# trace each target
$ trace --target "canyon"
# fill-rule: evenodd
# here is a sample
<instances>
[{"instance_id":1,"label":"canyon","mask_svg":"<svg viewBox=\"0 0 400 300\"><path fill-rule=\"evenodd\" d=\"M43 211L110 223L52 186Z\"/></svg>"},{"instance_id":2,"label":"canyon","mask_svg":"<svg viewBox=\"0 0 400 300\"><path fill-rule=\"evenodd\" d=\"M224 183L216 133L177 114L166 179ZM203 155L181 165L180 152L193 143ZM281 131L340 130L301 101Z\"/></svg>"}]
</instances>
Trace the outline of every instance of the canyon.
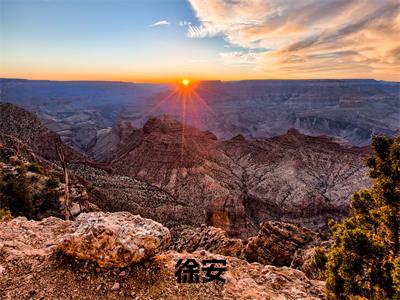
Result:
<instances>
[{"instance_id":1,"label":"canyon","mask_svg":"<svg viewBox=\"0 0 400 300\"><path fill-rule=\"evenodd\" d=\"M306 135L326 135L337 138L339 142L359 146L367 146L373 134L381 134L392 136L398 135L400 130L400 118L399 83L380 81L369 79L347 80L254 80L225 82L217 81L205 81L194 84L195 93L188 102L185 122L202 130L213 132L220 139L229 139L239 134L249 138L263 138L284 135L291 127ZM121 82L43 81L12 79L0 79L1 102L10 102L26 108L39 116L46 126L59 134L69 144L85 152L93 137L111 131L116 121L125 120L134 127L141 128L149 118L165 114L182 121L182 106L177 100L177 86L170 84L142 84Z\"/></svg>"},{"instance_id":2,"label":"canyon","mask_svg":"<svg viewBox=\"0 0 400 300\"><path fill-rule=\"evenodd\" d=\"M111 132L94 141L88 153L98 153L91 158L64 144L66 154L71 153L70 170L87 188L89 201L104 210L114 211L125 210L151 218L170 226L172 230L181 226L198 226L205 224L221 228L227 231L230 236L246 238L256 234L260 223L267 220L277 220L294 222L315 230L325 230L329 218L339 219L348 215L350 197L356 191L370 186L365 160L371 153L368 147L351 147L337 143L335 138L323 136L318 137L306 136L293 129L281 136L263 139L247 139L240 135L228 140L221 141L213 134L182 123L168 116L157 118L150 118L141 129L137 129L122 121L116 124ZM46 128L33 114L10 104L0 104L1 120L0 133L7 135L14 135L26 143L37 155L54 161L54 138L57 134Z\"/></svg>"},{"instance_id":3,"label":"canyon","mask_svg":"<svg viewBox=\"0 0 400 300\"><path fill-rule=\"evenodd\" d=\"M399 135L399 84L367 80L201 82L196 86L197 102L193 100L186 116L182 116L181 103L162 101L174 92L174 86L94 82L62 82L2 80L0 112L0 286L6 298L90 298L174 299L177 295L192 299L322 299L324 295L323 273L315 266L315 256L328 250L331 243L327 237L329 219L341 220L350 214L350 200L354 192L369 188L372 184L366 162L373 153L369 144L372 134ZM204 257L229 261L225 284L176 285L174 266L179 259L195 258L200 260ZM67 156L72 220L65 220L65 184L56 146ZM11 216L3 213L2 208L10 208ZM24 284L20 285L17 278L24 278Z\"/></svg>"}]
</instances>

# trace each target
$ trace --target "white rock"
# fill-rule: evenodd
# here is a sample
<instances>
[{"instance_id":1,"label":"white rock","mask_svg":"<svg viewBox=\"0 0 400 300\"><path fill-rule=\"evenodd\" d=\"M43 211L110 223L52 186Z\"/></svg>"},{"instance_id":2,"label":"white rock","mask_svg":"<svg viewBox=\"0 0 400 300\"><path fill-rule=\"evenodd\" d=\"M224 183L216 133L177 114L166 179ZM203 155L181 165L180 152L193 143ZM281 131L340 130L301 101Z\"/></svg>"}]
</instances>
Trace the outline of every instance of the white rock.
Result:
<instances>
[{"instance_id":1,"label":"white rock","mask_svg":"<svg viewBox=\"0 0 400 300\"><path fill-rule=\"evenodd\" d=\"M95 261L102 267L125 267L135 263L138 263L156 254L169 246L171 239L169 230L159 223L152 220L143 218L137 215L133 215L127 212L108 213L98 212L93 213L84 213L79 215L74 224L74 232L64 235L59 246L60 250L66 254L81 259Z\"/></svg>"}]
</instances>

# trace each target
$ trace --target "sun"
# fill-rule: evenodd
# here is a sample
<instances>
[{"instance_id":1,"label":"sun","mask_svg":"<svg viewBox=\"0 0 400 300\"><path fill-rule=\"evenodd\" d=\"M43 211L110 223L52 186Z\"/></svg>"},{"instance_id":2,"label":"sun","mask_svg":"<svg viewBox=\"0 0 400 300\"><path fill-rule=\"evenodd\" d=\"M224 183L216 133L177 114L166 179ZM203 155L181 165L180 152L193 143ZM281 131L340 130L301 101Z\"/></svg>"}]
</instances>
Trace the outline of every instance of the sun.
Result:
<instances>
[{"instance_id":1,"label":"sun","mask_svg":"<svg viewBox=\"0 0 400 300\"><path fill-rule=\"evenodd\" d=\"M189 86L190 82L189 79L186 78L182 80L181 83L185 86Z\"/></svg>"}]
</instances>

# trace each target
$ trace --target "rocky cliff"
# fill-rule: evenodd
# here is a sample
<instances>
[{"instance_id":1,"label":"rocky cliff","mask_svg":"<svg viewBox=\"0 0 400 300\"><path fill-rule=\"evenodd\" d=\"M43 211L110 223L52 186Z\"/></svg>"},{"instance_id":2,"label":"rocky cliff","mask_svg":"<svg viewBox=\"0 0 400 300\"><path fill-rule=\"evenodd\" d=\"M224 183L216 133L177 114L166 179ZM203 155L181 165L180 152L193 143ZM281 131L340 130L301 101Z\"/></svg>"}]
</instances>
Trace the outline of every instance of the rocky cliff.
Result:
<instances>
[{"instance_id":1,"label":"rocky cliff","mask_svg":"<svg viewBox=\"0 0 400 300\"><path fill-rule=\"evenodd\" d=\"M20 140L31 148L38 155L46 159L53 160L58 160L55 145L59 140L59 136L54 132L50 130L45 126L42 123L33 113L9 103L0 103L0 133L3 134L13 136ZM70 161L83 161L88 160L85 155L82 154L64 143L60 143L66 157Z\"/></svg>"}]
</instances>

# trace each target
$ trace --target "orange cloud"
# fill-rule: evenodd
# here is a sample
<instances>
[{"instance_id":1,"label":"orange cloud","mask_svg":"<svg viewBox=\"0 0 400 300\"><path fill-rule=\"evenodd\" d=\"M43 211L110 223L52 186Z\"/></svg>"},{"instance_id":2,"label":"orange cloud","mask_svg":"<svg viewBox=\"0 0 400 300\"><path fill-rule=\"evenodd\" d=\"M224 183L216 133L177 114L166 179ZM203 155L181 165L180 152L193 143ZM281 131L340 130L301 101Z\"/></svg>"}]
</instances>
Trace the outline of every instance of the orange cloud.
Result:
<instances>
[{"instance_id":1,"label":"orange cloud","mask_svg":"<svg viewBox=\"0 0 400 300\"><path fill-rule=\"evenodd\" d=\"M221 53L223 61L230 64L253 64L255 69L262 71L266 77L302 78L323 77L337 78L350 77L369 77L393 80L400 80L400 38L400 29L399 4L398 0L371 1L353 0L320 0L298 1L284 0L280 1L260 0L215 1L211 0L189 0L201 24L200 26L189 28L188 36L192 38L203 38L221 35L232 46L243 48Z\"/></svg>"}]
</instances>

